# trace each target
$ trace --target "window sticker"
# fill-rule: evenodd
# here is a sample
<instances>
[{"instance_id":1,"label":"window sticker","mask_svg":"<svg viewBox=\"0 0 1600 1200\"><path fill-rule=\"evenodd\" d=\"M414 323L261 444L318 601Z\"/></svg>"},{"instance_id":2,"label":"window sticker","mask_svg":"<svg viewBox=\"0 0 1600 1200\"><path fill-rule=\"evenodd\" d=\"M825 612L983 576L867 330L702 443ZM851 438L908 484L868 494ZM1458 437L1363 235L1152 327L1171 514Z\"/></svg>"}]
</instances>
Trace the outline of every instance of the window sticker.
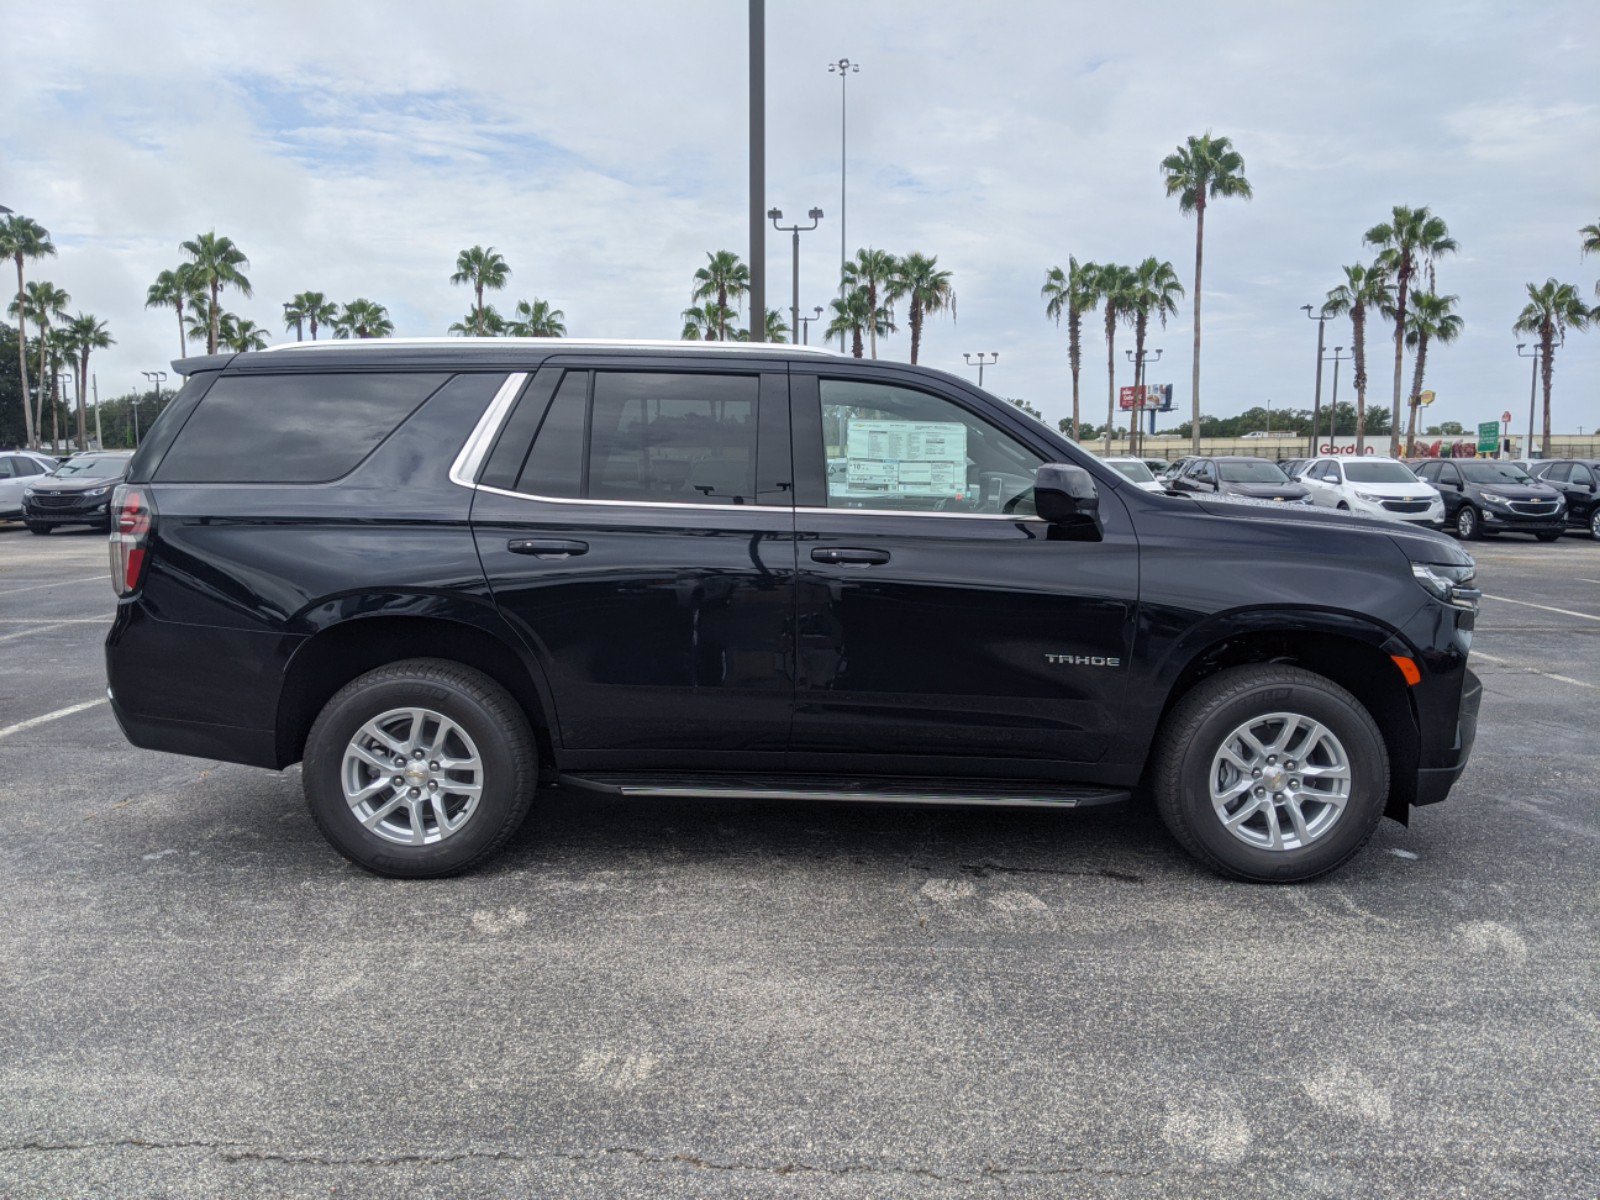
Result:
<instances>
[{"instance_id":1,"label":"window sticker","mask_svg":"<svg viewBox=\"0 0 1600 1200\"><path fill-rule=\"evenodd\" d=\"M967 489L967 426L961 422L924 422L851 418L847 425L844 470L840 473L837 462L829 464L829 495L848 498L907 496L964 499Z\"/></svg>"}]
</instances>

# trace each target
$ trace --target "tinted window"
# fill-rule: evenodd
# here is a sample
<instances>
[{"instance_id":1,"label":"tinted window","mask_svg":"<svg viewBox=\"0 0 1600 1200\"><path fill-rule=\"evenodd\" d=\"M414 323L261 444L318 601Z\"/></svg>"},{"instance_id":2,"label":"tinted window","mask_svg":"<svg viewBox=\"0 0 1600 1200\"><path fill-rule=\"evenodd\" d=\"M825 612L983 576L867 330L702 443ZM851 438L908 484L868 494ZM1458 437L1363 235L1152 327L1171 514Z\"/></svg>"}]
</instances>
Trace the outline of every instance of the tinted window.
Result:
<instances>
[{"instance_id":1,"label":"tinted window","mask_svg":"<svg viewBox=\"0 0 1600 1200\"><path fill-rule=\"evenodd\" d=\"M1557 463L1540 466L1536 464L1529 473L1533 477L1555 482L1565 481L1569 479L1570 468L1568 464L1562 463Z\"/></svg>"},{"instance_id":2,"label":"tinted window","mask_svg":"<svg viewBox=\"0 0 1600 1200\"><path fill-rule=\"evenodd\" d=\"M20 459L15 459L8 457L0 457L0 479L8 479L16 477L23 473L19 470Z\"/></svg>"},{"instance_id":3,"label":"tinted window","mask_svg":"<svg viewBox=\"0 0 1600 1200\"><path fill-rule=\"evenodd\" d=\"M1449 484L1460 482L1460 476L1454 464L1442 463L1436 465L1434 469L1435 475L1439 481Z\"/></svg>"},{"instance_id":4,"label":"tinted window","mask_svg":"<svg viewBox=\"0 0 1600 1200\"><path fill-rule=\"evenodd\" d=\"M1280 484L1288 481L1287 477L1275 463L1265 460L1236 460L1218 462L1218 468L1224 481L1236 483L1251 483Z\"/></svg>"},{"instance_id":5,"label":"tinted window","mask_svg":"<svg viewBox=\"0 0 1600 1200\"><path fill-rule=\"evenodd\" d=\"M1470 460L1457 464L1466 481L1477 483L1531 483L1531 477L1524 471L1508 462L1495 462L1487 460Z\"/></svg>"},{"instance_id":6,"label":"tinted window","mask_svg":"<svg viewBox=\"0 0 1600 1200\"><path fill-rule=\"evenodd\" d=\"M1593 482L1593 475L1589 468L1583 464L1574 463L1571 467L1570 481L1575 484L1587 486Z\"/></svg>"},{"instance_id":7,"label":"tinted window","mask_svg":"<svg viewBox=\"0 0 1600 1200\"><path fill-rule=\"evenodd\" d=\"M1354 483L1410 483L1418 481L1415 475L1406 465L1395 462L1372 462L1354 461L1346 465L1345 471L1348 481Z\"/></svg>"},{"instance_id":8,"label":"tinted window","mask_svg":"<svg viewBox=\"0 0 1600 1200\"><path fill-rule=\"evenodd\" d=\"M130 461L127 456L112 457L76 457L59 466L52 474L53 478L75 481L98 479L120 478L124 473Z\"/></svg>"},{"instance_id":9,"label":"tinted window","mask_svg":"<svg viewBox=\"0 0 1600 1200\"><path fill-rule=\"evenodd\" d=\"M584 429L588 395L589 372L568 372L564 376L534 436L534 440L515 485L517 491L559 498L573 498L581 495Z\"/></svg>"},{"instance_id":10,"label":"tinted window","mask_svg":"<svg viewBox=\"0 0 1600 1200\"><path fill-rule=\"evenodd\" d=\"M1109 464L1119 473L1134 482L1147 482L1154 481L1154 476L1150 470L1143 462L1133 461L1115 461Z\"/></svg>"},{"instance_id":11,"label":"tinted window","mask_svg":"<svg viewBox=\"0 0 1600 1200\"><path fill-rule=\"evenodd\" d=\"M596 372L591 422L587 496L595 499L705 503L754 503L759 379L754 376Z\"/></svg>"},{"instance_id":12,"label":"tinted window","mask_svg":"<svg viewBox=\"0 0 1600 1200\"><path fill-rule=\"evenodd\" d=\"M17 476L33 476L47 473L47 468L35 458L20 457L15 460L17 465Z\"/></svg>"},{"instance_id":13,"label":"tinted window","mask_svg":"<svg viewBox=\"0 0 1600 1200\"><path fill-rule=\"evenodd\" d=\"M156 473L162 481L311 483L332 481L350 472L448 377L443 374L391 373L343 373L315 375L229 376L218 379L184 425Z\"/></svg>"},{"instance_id":14,"label":"tinted window","mask_svg":"<svg viewBox=\"0 0 1600 1200\"><path fill-rule=\"evenodd\" d=\"M883 384L820 379L823 448L827 467L827 506L836 508L1033 514L1033 477L1045 459L951 401L912 389Z\"/></svg>"}]
</instances>

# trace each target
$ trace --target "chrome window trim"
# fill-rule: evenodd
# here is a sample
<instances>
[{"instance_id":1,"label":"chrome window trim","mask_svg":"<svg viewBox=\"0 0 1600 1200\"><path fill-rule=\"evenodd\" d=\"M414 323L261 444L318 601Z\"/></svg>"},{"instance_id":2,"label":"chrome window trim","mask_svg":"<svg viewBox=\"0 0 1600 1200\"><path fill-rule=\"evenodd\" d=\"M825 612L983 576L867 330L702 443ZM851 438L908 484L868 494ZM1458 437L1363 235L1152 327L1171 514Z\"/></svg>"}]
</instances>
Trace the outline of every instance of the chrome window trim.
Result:
<instances>
[{"instance_id":1,"label":"chrome window trim","mask_svg":"<svg viewBox=\"0 0 1600 1200\"><path fill-rule=\"evenodd\" d=\"M529 377L530 372L510 373L481 416L450 468L449 479L458 485L471 488L476 487L476 476L483 465L483 461L514 401Z\"/></svg>"}]
</instances>

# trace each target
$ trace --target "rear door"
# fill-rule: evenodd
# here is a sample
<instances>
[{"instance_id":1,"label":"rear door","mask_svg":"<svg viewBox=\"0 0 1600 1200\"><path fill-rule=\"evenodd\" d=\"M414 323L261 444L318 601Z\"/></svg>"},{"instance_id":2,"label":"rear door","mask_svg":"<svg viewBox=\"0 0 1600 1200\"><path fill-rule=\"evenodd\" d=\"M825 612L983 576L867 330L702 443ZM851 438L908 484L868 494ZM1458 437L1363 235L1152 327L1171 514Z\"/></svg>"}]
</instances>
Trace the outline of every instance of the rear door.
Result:
<instances>
[{"instance_id":1,"label":"rear door","mask_svg":"<svg viewBox=\"0 0 1600 1200\"><path fill-rule=\"evenodd\" d=\"M794 541L786 377L780 364L672 359L665 362L560 356L535 374L509 416L482 472L471 519L482 562L497 603L522 633L546 670L566 767L731 767L780 766L789 734L793 695Z\"/></svg>"},{"instance_id":2,"label":"rear door","mask_svg":"<svg viewBox=\"0 0 1600 1200\"><path fill-rule=\"evenodd\" d=\"M1038 773L1043 763L1090 764L1106 755L1129 662L1138 587L1137 550L1130 519L1112 487L1102 484L1103 541L1069 541L1032 514L1031 478L1050 450L996 421L976 398L919 374L856 374L843 364L823 372L802 371L797 364L791 377L797 490L798 666L793 762L809 769L990 775Z\"/></svg>"}]
</instances>

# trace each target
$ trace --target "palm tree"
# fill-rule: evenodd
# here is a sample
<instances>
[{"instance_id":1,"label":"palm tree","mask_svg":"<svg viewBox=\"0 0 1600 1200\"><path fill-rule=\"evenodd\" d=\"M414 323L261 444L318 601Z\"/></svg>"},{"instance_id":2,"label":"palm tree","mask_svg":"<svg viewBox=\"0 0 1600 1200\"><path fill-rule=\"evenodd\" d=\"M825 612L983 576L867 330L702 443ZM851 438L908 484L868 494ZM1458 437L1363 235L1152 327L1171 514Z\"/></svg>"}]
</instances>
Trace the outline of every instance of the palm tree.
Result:
<instances>
[{"instance_id":1,"label":"palm tree","mask_svg":"<svg viewBox=\"0 0 1600 1200\"><path fill-rule=\"evenodd\" d=\"M846 262L843 268L843 283L847 287L864 289L869 310L885 312L892 328L892 312L888 306L892 282L898 273L898 263L894 256L885 251L862 247L853 260ZM870 322L868 333L871 358L877 359L878 322Z\"/></svg>"},{"instance_id":2,"label":"palm tree","mask_svg":"<svg viewBox=\"0 0 1600 1200\"><path fill-rule=\"evenodd\" d=\"M1184 295L1184 290L1171 263L1149 256L1133 269L1131 310L1135 335L1135 388L1144 383L1144 354L1149 320L1155 316L1164 330L1168 318L1178 313L1178 299ZM1138 423L1141 411L1136 405L1130 417L1130 449L1136 444Z\"/></svg>"},{"instance_id":3,"label":"palm tree","mask_svg":"<svg viewBox=\"0 0 1600 1200\"><path fill-rule=\"evenodd\" d=\"M1542 456L1550 456L1551 422L1551 397L1554 347L1563 343L1567 329L1582 331L1599 318L1583 303L1576 285L1561 283L1550 277L1543 285L1526 284L1529 301L1513 325L1514 332L1537 334L1541 349L1541 371L1543 390L1543 415Z\"/></svg>"},{"instance_id":4,"label":"palm tree","mask_svg":"<svg viewBox=\"0 0 1600 1200\"><path fill-rule=\"evenodd\" d=\"M364 339L390 336L395 328L385 306L364 298L359 298L345 304L332 323L337 337Z\"/></svg>"},{"instance_id":5,"label":"palm tree","mask_svg":"<svg viewBox=\"0 0 1600 1200\"><path fill-rule=\"evenodd\" d=\"M175 309L180 331L180 357L186 357L185 333L186 329L185 306L191 304L203 294L203 287L195 277L192 264L183 264L174 269L162 271L147 290L145 308L170 307Z\"/></svg>"},{"instance_id":6,"label":"palm tree","mask_svg":"<svg viewBox=\"0 0 1600 1200\"><path fill-rule=\"evenodd\" d=\"M316 341L319 326L330 323L337 314L337 306L328 300L324 294L316 291L304 291L297 294L283 306L286 327L295 331L297 341L301 341L304 327L309 327L311 340Z\"/></svg>"},{"instance_id":7,"label":"palm tree","mask_svg":"<svg viewBox=\"0 0 1600 1200\"><path fill-rule=\"evenodd\" d=\"M883 308L873 309L867 288L856 287L849 290L844 297L835 299L829 304L834 315L826 331L827 336L838 336L843 347L846 338L850 338L851 352L858 359L864 357L864 339L869 328L880 329L887 319L887 313Z\"/></svg>"},{"instance_id":8,"label":"palm tree","mask_svg":"<svg viewBox=\"0 0 1600 1200\"><path fill-rule=\"evenodd\" d=\"M513 317L507 327L509 333L514 336L524 337L557 338L565 337L567 333L563 311L552 307L549 302L536 297L532 302L518 300Z\"/></svg>"},{"instance_id":9,"label":"palm tree","mask_svg":"<svg viewBox=\"0 0 1600 1200\"><path fill-rule=\"evenodd\" d=\"M459 321L452 324L447 331L451 336L482 336L491 337L502 336L508 332L510 328L506 320L490 303L481 309L473 308Z\"/></svg>"},{"instance_id":10,"label":"palm tree","mask_svg":"<svg viewBox=\"0 0 1600 1200\"><path fill-rule=\"evenodd\" d=\"M486 333L485 308L483 295L486 288L498 290L504 287L510 274L508 263L493 247L474 246L460 252L456 261L456 271L451 277L452 284L469 284L473 287L476 318L473 329L474 334L482 336Z\"/></svg>"},{"instance_id":11,"label":"palm tree","mask_svg":"<svg viewBox=\"0 0 1600 1200\"><path fill-rule=\"evenodd\" d=\"M64 316L70 297L65 291L46 281L29 281L18 299L11 304L9 311L18 318L19 329L30 320L37 328L38 364L38 387L33 425L38 441L42 442L44 403L46 392L53 389L53 381L47 375L46 357L51 352L50 333L52 320ZM53 446L58 443L58 438L51 441ZM26 394L23 407L27 407Z\"/></svg>"},{"instance_id":12,"label":"palm tree","mask_svg":"<svg viewBox=\"0 0 1600 1200\"><path fill-rule=\"evenodd\" d=\"M1071 428L1073 441L1078 441L1081 429L1080 414L1081 325L1083 316L1099 304L1094 280L1099 269L1093 262L1080 263L1074 258L1069 256L1069 267L1065 272L1059 266L1050 268L1040 296L1046 300L1046 315L1060 325L1062 317L1066 315L1069 344L1069 365L1072 381L1072 409Z\"/></svg>"},{"instance_id":13,"label":"palm tree","mask_svg":"<svg viewBox=\"0 0 1600 1200\"><path fill-rule=\"evenodd\" d=\"M1453 310L1460 299L1455 295L1442 296L1429 291L1414 294L1407 324L1406 342L1416 350L1413 386L1409 400L1410 409L1406 439L1408 454L1414 440L1429 346L1434 343L1446 344L1457 340L1464 326L1464 320Z\"/></svg>"},{"instance_id":14,"label":"palm tree","mask_svg":"<svg viewBox=\"0 0 1600 1200\"><path fill-rule=\"evenodd\" d=\"M891 304L903 298L909 301L908 319L911 341L910 361L914 365L918 363L922 331L926 317L948 310L954 320L956 316L956 299L951 282L951 271L938 269L936 257L914 252L898 260L895 271L888 283L887 299Z\"/></svg>"},{"instance_id":15,"label":"palm tree","mask_svg":"<svg viewBox=\"0 0 1600 1200\"><path fill-rule=\"evenodd\" d=\"M681 340L694 341L717 341L718 328L732 315L729 310L721 308L712 300L704 305L687 307L680 315L684 323L681 334Z\"/></svg>"},{"instance_id":16,"label":"palm tree","mask_svg":"<svg viewBox=\"0 0 1600 1200\"><path fill-rule=\"evenodd\" d=\"M1197 222L1193 308L1192 414L1192 452L1199 454L1200 404L1201 315L1204 221L1208 200L1220 197L1241 197L1248 200L1253 196L1252 187L1244 175L1245 164L1228 137L1213 137L1209 132L1198 138L1192 135L1161 163L1167 196L1178 195L1181 213L1195 212Z\"/></svg>"},{"instance_id":17,"label":"palm tree","mask_svg":"<svg viewBox=\"0 0 1600 1200\"><path fill-rule=\"evenodd\" d=\"M1583 238L1580 257L1585 257L1592 252L1600 253L1600 221L1583 227L1579 231ZM1600 281L1597 281L1595 289L1596 295L1600 297ZM1597 319L1600 319L1600 310L1597 310Z\"/></svg>"},{"instance_id":18,"label":"palm tree","mask_svg":"<svg viewBox=\"0 0 1600 1200\"><path fill-rule=\"evenodd\" d=\"M769 343L781 343L787 341L790 331L790 327L779 310L768 308L765 326L765 341ZM749 330L741 328L734 331L732 337L736 341L750 341Z\"/></svg>"},{"instance_id":19,"label":"palm tree","mask_svg":"<svg viewBox=\"0 0 1600 1200\"><path fill-rule=\"evenodd\" d=\"M80 312L61 328L63 344L74 352L71 362L75 380L77 416L77 432L76 441L79 449L87 449L87 425L86 384L89 377L88 366L91 350L106 348L114 344L105 323L92 315Z\"/></svg>"},{"instance_id":20,"label":"palm tree","mask_svg":"<svg viewBox=\"0 0 1600 1200\"><path fill-rule=\"evenodd\" d=\"M730 299L736 302L748 293L750 281L748 268L734 251L721 250L716 252L707 252L708 264L696 270L693 277L691 301L713 301L703 306L703 311L715 317L715 324L703 340L728 340L729 321L734 311L729 304ZM686 322L690 310L685 310Z\"/></svg>"},{"instance_id":21,"label":"palm tree","mask_svg":"<svg viewBox=\"0 0 1600 1200\"><path fill-rule=\"evenodd\" d=\"M219 297L222 288L230 286L246 297L252 296L251 285L240 269L249 266L249 261L229 237L217 235L214 230L182 243L180 248L191 256L193 277L208 291L212 320L207 339L208 353L217 353L221 328L217 322L221 312Z\"/></svg>"},{"instance_id":22,"label":"palm tree","mask_svg":"<svg viewBox=\"0 0 1600 1200\"><path fill-rule=\"evenodd\" d=\"M1356 424L1356 454L1365 453L1366 390L1368 382L1365 353L1366 310L1373 309L1386 316L1393 312L1394 292L1387 271L1379 264L1368 265L1358 264L1343 267L1346 281L1328 292L1322 311L1326 315L1349 315L1352 327L1352 350L1355 388L1357 395Z\"/></svg>"},{"instance_id":23,"label":"palm tree","mask_svg":"<svg viewBox=\"0 0 1600 1200\"><path fill-rule=\"evenodd\" d=\"M1426 266L1429 274L1429 292L1434 289L1433 264L1436 259L1458 249L1443 220L1433 215L1426 206L1414 209L1399 205L1392 207L1391 220L1373 227L1364 234L1364 242L1380 251L1375 263L1390 275L1396 288L1396 301L1393 309L1395 350L1391 420L1391 456L1399 456L1400 410L1408 300L1412 281L1419 269Z\"/></svg>"},{"instance_id":24,"label":"palm tree","mask_svg":"<svg viewBox=\"0 0 1600 1200\"><path fill-rule=\"evenodd\" d=\"M24 305L25 287L24 267L28 260L54 256L56 252L48 232L33 219L15 213L0 217L0 254L13 259L17 274L17 305L19 310ZM40 442L29 400L25 322L19 320L17 330L19 371L28 447L38 449Z\"/></svg>"},{"instance_id":25,"label":"palm tree","mask_svg":"<svg viewBox=\"0 0 1600 1200\"><path fill-rule=\"evenodd\" d=\"M1095 297L1098 304L1103 306L1108 360L1108 421L1105 430L1106 449L1109 453L1116 413L1115 356L1115 335L1117 323L1128 323L1136 303L1136 275L1133 269L1116 264L1102 264L1096 270L1094 280Z\"/></svg>"}]
</instances>

